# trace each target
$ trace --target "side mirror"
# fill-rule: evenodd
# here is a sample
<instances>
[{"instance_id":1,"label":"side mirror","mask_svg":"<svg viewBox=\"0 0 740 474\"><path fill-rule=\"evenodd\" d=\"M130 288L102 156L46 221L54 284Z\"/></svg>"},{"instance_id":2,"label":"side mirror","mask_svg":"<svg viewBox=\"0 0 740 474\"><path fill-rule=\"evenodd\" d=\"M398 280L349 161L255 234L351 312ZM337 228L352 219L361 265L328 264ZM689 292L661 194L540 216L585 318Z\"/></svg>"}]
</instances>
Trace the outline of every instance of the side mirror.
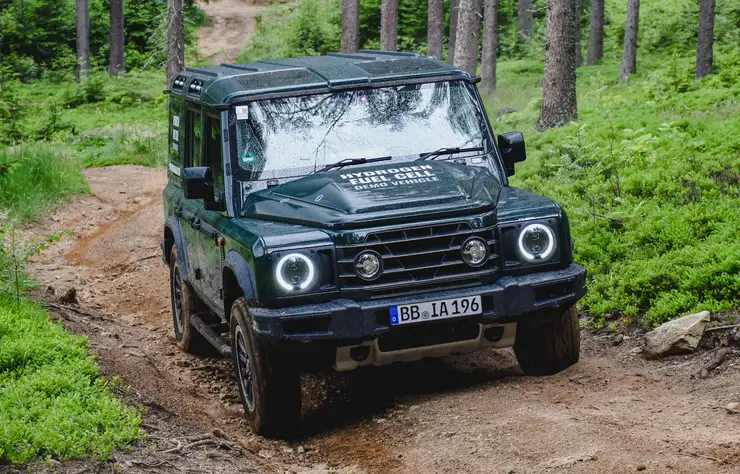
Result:
<instances>
[{"instance_id":1,"label":"side mirror","mask_svg":"<svg viewBox=\"0 0 740 474\"><path fill-rule=\"evenodd\" d=\"M183 182L184 194L186 199L202 199L207 201L212 199L213 190L212 189L212 178L210 168L206 167L190 167L183 169L182 182Z\"/></svg>"},{"instance_id":2,"label":"side mirror","mask_svg":"<svg viewBox=\"0 0 740 474\"><path fill-rule=\"evenodd\" d=\"M507 177L515 174L515 163L525 161L526 157L525 144L523 134L520 132L510 132L498 136L498 146L502 156Z\"/></svg>"}]
</instances>

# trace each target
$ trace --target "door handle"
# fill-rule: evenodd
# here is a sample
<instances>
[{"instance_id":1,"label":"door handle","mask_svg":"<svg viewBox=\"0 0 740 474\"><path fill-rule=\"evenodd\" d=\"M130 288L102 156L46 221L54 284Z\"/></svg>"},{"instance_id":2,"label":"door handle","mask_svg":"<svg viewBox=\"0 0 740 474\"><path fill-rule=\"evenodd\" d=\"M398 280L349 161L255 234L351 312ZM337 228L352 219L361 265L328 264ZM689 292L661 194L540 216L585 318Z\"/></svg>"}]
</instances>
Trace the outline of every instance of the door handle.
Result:
<instances>
[{"instance_id":1,"label":"door handle","mask_svg":"<svg viewBox=\"0 0 740 474\"><path fill-rule=\"evenodd\" d=\"M201 228L201 221L199 218L195 217L191 220L191 226L193 229L200 230Z\"/></svg>"}]
</instances>

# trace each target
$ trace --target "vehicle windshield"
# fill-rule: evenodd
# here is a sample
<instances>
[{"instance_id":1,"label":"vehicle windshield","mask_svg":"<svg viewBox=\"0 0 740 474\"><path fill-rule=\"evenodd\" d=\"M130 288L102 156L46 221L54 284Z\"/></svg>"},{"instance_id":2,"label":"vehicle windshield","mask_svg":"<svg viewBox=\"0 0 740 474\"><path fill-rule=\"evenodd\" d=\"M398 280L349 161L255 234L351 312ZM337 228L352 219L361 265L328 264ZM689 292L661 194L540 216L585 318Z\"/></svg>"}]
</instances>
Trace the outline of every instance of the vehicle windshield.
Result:
<instances>
[{"instance_id":1,"label":"vehicle windshield","mask_svg":"<svg viewBox=\"0 0 740 474\"><path fill-rule=\"evenodd\" d=\"M264 180L303 176L343 160L389 156L399 159L416 159L420 154L443 148L459 148L481 147L487 150L485 121L470 87L461 81L453 81L357 90L305 96L255 101L237 108L237 123L238 161L244 178L251 180Z\"/></svg>"}]
</instances>

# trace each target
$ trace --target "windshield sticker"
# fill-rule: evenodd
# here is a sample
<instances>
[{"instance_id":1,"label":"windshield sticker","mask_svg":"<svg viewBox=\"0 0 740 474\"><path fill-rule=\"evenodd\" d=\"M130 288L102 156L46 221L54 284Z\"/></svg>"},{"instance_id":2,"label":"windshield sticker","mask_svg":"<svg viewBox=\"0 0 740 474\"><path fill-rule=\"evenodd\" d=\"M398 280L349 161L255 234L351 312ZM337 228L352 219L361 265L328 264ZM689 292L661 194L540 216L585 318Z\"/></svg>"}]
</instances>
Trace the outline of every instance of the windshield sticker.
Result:
<instances>
[{"instance_id":1,"label":"windshield sticker","mask_svg":"<svg viewBox=\"0 0 740 474\"><path fill-rule=\"evenodd\" d=\"M341 184L346 187L349 187L356 191L360 191L381 188L437 182L439 179L431 165L416 165L394 168L387 168L368 171L340 174Z\"/></svg>"},{"instance_id":2,"label":"windshield sticker","mask_svg":"<svg viewBox=\"0 0 740 474\"><path fill-rule=\"evenodd\" d=\"M236 112L237 120L248 120L249 118L249 107L247 106L239 106L235 107Z\"/></svg>"}]
</instances>

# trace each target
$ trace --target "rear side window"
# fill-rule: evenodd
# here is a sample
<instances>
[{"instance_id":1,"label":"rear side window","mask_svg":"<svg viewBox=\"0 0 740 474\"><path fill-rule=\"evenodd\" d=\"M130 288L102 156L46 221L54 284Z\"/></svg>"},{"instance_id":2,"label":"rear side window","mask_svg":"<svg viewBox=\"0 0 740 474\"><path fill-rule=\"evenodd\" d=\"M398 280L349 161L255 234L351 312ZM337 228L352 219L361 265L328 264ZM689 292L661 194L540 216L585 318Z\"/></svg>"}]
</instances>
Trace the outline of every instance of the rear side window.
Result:
<instances>
[{"instance_id":1,"label":"rear side window","mask_svg":"<svg viewBox=\"0 0 740 474\"><path fill-rule=\"evenodd\" d=\"M170 140L169 158L171 163L178 168L182 165L182 161L181 148L180 144L184 137L181 129L182 119L181 115L182 111L182 102L174 98L170 98L170 122L169 126Z\"/></svg>"},{"instance_id":2,"label":"rear side window","mask_svg":"<svg viewBox=\"0 0 740 474\"><path fill-rule=\"evenodd\" d=\"M224 174L222 156L221 123L219 118L210 115L206 117L205 162L203 166L207 166L210 168L215 193L215 200L218 202L223 202L224 182Z\"/></svg>"},{"instance_id":3,"label":"rear side window","mask_svg":"<svg viewBox=\"0 0 740 474\"><path fill-rule=\"evenodd\" d=\"M200 111L191 109L189 109L188 112L189 141L188 146L189 166L196 167L206 166L203 159L202 147L203 125L202 115Z\"/></svg>"}]
</instances>

